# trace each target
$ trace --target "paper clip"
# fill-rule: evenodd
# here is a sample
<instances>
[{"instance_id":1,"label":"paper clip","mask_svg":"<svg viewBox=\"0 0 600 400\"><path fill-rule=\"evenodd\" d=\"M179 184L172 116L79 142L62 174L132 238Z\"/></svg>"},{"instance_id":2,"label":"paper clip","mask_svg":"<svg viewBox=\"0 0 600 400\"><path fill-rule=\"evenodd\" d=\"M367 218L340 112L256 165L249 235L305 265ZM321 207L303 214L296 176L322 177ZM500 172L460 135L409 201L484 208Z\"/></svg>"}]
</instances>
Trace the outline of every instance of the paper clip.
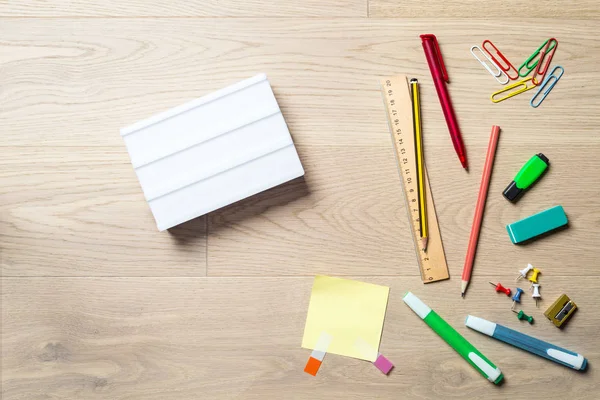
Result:
<instances>
[{"instance_id":1,"label":"paper clip","mask_svg":"<svg viewBox=\"0 0 600 400\"><path fill-rule=\"evenodd\" d=\"M553 88L564 73L564 68L561 66L555 66L548 76L545 79L540 86L538 90L531 100L530 105L536 109L544 100ZM542 95L541 99L537 103L535 100L541 93ZM560 68L560 74L555 76L555 72Z\"/></svg>"},{"instance_id":2,"label":"paper clip","mask_svg":"<svg viewBox=\"0 0 600 400\"><path fill-rule=\"evenodd\" d=\"M533 75L533 84L537 86L544 81L544 78L549 67L554 54L557 48L558 44L557 40L554 38L550 38L540 53L540 58L536 69ZM556 45L550 49L550 45L553 41ZM541 76L541 79L537 80L536 77Z\"/></svg>"},{"instance_id":3,"label":"paper clip","mask_svg":"<svg viewBox=\"0 0 600 400\"><path fill-rule=\"evenodd\" d=\"M509 79L507 75L501 70L498 67L486 53L485 54L479 46L475 45L470 48L471 53L484 67L500 84L504 85L508 83ZM489 61L489 65L485 62L477 55L475 54L474 49L476 49ZM491 66L497 70L497 72L493 72ZM498 79L503 75L504 77L502 80ZM504 82L504 78L506 79Z\"/></svg>"},{"instance_id":4,"label":"paper clip","mask_svg":"<svg viewBox=\"0 0 600 400\"><path fill-rule=\"evenodd\" d=\"M539 55L541 51L551 39L547 39L535 52L531 54L529 58L519 67L518 72L520 77L525 77L531 73L535 69L538 64L539 60L535 60L535 62L530 67L530 63ZM557 42L553 41L548 51L552 50L556 46ZM528 69L526 73L523 73L522 70L524 68Z\"/></svg>"},{"instance_id":5,"label":"paper clip","mask_svg":"<svg viewBox=\"0 0 600 400\"><path fill-rule=\"evenodd\" d=\"M509 79L515 80L519 78L518 72L516 69L508 60L497 48L491 41L485 40L482 45L484 49L489 54L491 58L494 62L499 68L501 70L506 73ZM487 43L492 47L494 52L497 54L506 65L504 67L503 65L486 46ZM515 75L514 77L507 72L512 71L510 70L514 71Z\"/></svg>"},{"instance_id":6,"label":"paper clip","mask_svg":"<svg viewBox=\"0 0 600 400\"><path fill-rule=\"evenodd\" d=\"M525 79L511 84L498 91L493 93L490 98L492 102L497 103L507 99L515 96L519 94L537 87L533 85L529 86L528 87L527 82L532 80L534 78L530 77ZM512 92L508 95L499 99L495 99L495 95L496 96L503 93L508 92L515 88L522 86L524 87Z\"/></svg>"}]
</instances>

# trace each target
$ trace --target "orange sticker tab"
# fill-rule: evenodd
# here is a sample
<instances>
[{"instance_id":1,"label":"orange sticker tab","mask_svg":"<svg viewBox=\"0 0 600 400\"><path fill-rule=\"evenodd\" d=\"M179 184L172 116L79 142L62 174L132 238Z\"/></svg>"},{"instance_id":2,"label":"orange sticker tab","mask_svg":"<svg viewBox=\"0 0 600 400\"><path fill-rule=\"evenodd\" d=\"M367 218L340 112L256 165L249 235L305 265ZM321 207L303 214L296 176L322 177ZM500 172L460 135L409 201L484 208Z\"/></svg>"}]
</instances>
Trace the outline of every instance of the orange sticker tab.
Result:
<instances>
[{"instance_id":1,"label":"orange sticker tab","mask_svg":"<svg viewBox=\"0 0 600 400\"><path fill-rule=\"evenodd\" d=\"M308 361L303 371L311 375L316 376L317 373L322 363L321 361L312 357L309 357Z\"/></svg>"}]
</instances>

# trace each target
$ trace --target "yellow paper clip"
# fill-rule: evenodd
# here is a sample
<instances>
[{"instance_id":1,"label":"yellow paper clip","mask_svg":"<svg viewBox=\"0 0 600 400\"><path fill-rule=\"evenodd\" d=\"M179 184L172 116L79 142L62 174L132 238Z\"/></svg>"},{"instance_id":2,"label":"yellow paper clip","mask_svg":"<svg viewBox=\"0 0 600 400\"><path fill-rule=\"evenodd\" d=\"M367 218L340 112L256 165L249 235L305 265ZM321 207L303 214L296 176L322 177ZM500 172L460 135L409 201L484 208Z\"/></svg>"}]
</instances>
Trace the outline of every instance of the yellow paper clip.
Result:
<instances>
[{"instance_id":1,"label":"yellow paper clip","mask_svg":"<svg viewBox=\"0 0 600 400\"><path fill-rule=\"evenodd\" d=\"M526 91L533 89L537 86L533 85L529 86L528 87L527 82L532 80L532 77L530 77L517 82L516 82L506 86L502 89L496 92L492 93L490 98L492 102L497 103L507 99L515 96ZM497 99L494 97L501 94L506 92L510 92L507 96ZM519 88L517 87L522 86L519 89L511 92L512 89Z\"/></svg>"},{"instance_id":2,"label":"yellow paper clip","mask_svg":"<svg viewBox=\"0 0 600 400\"><path fill-rule=\"evenodd\" d=\"M544 100L553 88L564 73L564 68L561 66L555 66L549 75L545 79L539 87L539 90L535 94L531 100L530 105L536 109ZM536 103L536 99L541 95L541 98ZM558 74L554 74L557 70L561 70Z\"/></svg>"}]
</instances>

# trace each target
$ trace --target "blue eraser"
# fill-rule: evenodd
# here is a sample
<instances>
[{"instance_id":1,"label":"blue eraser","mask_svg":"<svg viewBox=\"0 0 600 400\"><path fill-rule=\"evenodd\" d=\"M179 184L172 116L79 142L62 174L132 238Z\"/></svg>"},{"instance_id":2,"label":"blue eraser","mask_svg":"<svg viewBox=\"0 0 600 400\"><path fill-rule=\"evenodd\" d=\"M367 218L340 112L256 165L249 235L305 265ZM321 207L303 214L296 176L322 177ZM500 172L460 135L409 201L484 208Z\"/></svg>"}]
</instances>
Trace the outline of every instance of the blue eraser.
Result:
<instances>
[{"instance_id":1,"label":"blue eraser","mask_svg":"<svg viewBox=\"0 0 600 400\"><path fill-rule=\"evenodd\" d=\"M506 226L507 231L511 240L515 244L520 243L561 227L569 222L562 206L553 207L510 224Z\"/></svg>"}]
</instances>

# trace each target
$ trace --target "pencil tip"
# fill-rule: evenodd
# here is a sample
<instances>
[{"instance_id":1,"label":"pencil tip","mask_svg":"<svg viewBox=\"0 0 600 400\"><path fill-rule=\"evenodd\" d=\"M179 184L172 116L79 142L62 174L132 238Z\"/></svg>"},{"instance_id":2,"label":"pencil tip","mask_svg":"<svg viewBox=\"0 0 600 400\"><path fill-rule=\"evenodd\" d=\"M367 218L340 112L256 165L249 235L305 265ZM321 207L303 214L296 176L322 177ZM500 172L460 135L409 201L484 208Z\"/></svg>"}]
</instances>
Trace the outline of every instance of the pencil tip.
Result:
<instances>
[{"instance_id":1,"label":"pencil tip","mask_svg":"<svg viewBox=\"0 0 600 400\"><path fill-rule=\"evenodd\" d=\"M465 297L465 293L463 291L461 294L462 299L463 298Z\"/></svg>"},{"instance_id":2,"label":"pencil tip","mask_svg":"<svg viewBox=\"0 0 600 400\"><path fill-rule=\"evenodd\" d=\"M422 239L422 247L423 251L427 251L428 239L429 238L425 237L423 238Z\"/></svg>"}]
</instances>

